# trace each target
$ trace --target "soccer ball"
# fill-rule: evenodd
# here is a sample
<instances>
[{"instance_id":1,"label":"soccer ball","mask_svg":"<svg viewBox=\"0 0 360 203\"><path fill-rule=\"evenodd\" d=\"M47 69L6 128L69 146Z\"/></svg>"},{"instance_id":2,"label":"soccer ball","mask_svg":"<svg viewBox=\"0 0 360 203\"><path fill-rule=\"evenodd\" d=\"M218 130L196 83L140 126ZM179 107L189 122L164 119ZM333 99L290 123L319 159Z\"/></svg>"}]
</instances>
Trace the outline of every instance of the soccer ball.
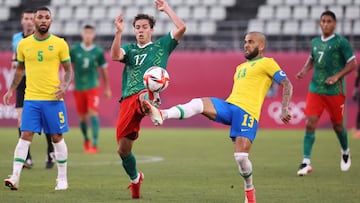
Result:
<instances>
[{"instance_id":1,"label":"soccer ball","mask_svg":"<svg viewBox=\"0 0 360 203\"><path fill-rule=\"evenodd\" d=\"M160 92L164 90L168 87L169 83L169 75L166 70L162 68L157 66L154 66L150 68L144 73L143 80L145 87L152 92Z\"/></svg>"}]
</instances>

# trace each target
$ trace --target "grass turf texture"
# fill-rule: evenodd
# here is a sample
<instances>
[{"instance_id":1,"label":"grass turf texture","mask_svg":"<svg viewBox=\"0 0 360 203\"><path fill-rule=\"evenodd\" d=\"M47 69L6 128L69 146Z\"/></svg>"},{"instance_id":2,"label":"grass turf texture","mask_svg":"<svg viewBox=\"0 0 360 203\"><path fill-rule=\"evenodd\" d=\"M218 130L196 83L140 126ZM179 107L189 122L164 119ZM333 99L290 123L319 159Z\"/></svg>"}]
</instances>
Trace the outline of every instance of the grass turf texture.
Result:
<instances>
[{"instance_id":1,"label":"grass turf texture","mask_svg":"<svg viewBox=\"0 0 360 203\"><path fill-rule=\"evenodd\" d=\"M233 156L233 146L228 136L227 130L201 129L144 129L134 147L134 152L138 159L138 168L145 173L145 177L142 187L142 199L135 202L243 202L244 198L243 189L243 182L238 172ZM302 149L303 131L285 130L260 130L258 134L250 154L253 165L254 182L256 189L258 202L275 203L283 202L300 203L307 202L328 203L335 202L354 203L359 201L360 193L360 161L356 158L360 157L360 139L354 139L349 135L350 146L352 150L352 166L349 172L340 172L340 149L335 134L329 130L322 130L317 132L312 161L313 173L304 177L297 177L296 172L302 157ZM0 202L100 202L134 202L130 198L130 192L127 188L129 181L122 168L116 152L116 144L114 135L115 129L101 129L100 136L100 153L95 155L83 154L82 139L79 129L73 129L65 135L69 150L68 171L69 190L65 191L54 191L56 172L56 168L49 170L45 170L45 160L46 144L44 136L35 136L31 149L35 166L32 170L23 169L19 191L11 191L3 186L0 190ZM0 148L0 175L2 179L12 172L12 163L13 151L17 141L16 129L4 129L0 130L1 137ZM152 157L161 157L163 161L153 162L147 162Z\"/></svg>"}]
</instances>

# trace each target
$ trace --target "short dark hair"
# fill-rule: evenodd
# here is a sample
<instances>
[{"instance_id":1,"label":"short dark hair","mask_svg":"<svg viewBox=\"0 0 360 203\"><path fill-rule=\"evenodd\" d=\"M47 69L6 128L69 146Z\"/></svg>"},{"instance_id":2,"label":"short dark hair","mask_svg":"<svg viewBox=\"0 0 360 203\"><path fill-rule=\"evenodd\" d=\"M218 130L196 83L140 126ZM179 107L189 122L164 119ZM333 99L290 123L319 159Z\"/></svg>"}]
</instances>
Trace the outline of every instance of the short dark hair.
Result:
<instances>
[{"instance_id":1,"label":"short dark hair","mask_svg":"<svg viewBox=\"0 0 360 203\"><path fill-rule=\"evenodd\" d=\"M25 14L29 14L29 13L33 14L34 12L32 9L28 8L27 8L23 10L21 15L21 19L24 15Z\"/></svg>"},{"instance_id":2,"label":"short dark hair","mask_svg":"<svg viewBox=\"0 0 360 203\"><path fill-rule=\"evenodd\" d=\"M50 14L51 16L51 12L49 8L45 6L41 6L41 7L36 8L34 12L35 13L39 11L48 11Z\"/></svg>"},{"instance_id":3,"label":"short dark hair","mask_svg":"<svg viewBox=\"0 0 360 203\"><path fill-rule=\"evenodd\" d=\"M83 27L83 30L88 29L96 30L95 29L95 27L89 24L85 24Z\"/></svg>"},{"instance_id":4,"label":"short dark hair","mask_svg":"<svg viewBox=\"0 0 360 203\"><path fill-rule=\"evenodd\" d=\"M152 16L150 16L146 14L139 14L135 16L133 21L133 25L135 28L135 22L139 20L145 19L149 21L150 27L151 28L153 28L155 26L156 22L155 18Z\"/></svg>"},{"instance_id":5,"label":"short dark hair","mask_svg":"<svg viewBox=\"0 0 360 203\"><path fill-rule=\"evenodd\" d=\"M320 18L321 18L326 15L327 16L328 16L332 17L334 21L336 21L336 17L335 13L329 10L327 10L322 13Z\"/></svg>"}]
</instances>

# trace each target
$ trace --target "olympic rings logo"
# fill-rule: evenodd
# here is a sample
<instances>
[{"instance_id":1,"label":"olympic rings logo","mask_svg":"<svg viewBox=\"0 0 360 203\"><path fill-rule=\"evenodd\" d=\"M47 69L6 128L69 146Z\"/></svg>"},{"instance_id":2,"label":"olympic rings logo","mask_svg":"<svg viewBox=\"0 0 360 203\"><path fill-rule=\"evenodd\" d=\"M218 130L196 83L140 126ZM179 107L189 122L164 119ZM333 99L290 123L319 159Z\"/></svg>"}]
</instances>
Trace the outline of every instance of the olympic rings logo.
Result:
<instances>
[{"instance_id":1,"label":"olympic rings logo","mask_svg":"<svg viewBox=\"0 0 360 203\"><path fill-rule=\"evenodd\" d=\"M305 102L301 101L302 102L298 102L297 104L293 102L290 102L289 109L290 114L292 117L290 121L290 124L299 124L305 117L304 111L305 109ZM270 103L268 107L268 115L278 124L283 124L283 123L280 118L281 113L281 109L282 105L281 102L276 101L271 103Z\"/></svg>"}]
</instances>

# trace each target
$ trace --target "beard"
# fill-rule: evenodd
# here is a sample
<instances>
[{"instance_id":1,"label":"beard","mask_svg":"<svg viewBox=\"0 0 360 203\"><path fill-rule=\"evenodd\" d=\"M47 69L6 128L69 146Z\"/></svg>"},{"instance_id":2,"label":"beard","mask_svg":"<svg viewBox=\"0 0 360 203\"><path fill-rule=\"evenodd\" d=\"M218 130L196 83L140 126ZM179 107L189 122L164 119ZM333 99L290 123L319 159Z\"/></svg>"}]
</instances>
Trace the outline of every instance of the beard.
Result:
<instances>
[{"instance_id":1,"label":"beard","mask_svg":"<svg viewBox=\"0 0 360 203\"><path fill-rule=\"evenodd\" d=\"M259 53L259 48L255 48L253 51L247 54L245 52L245 58L248 60L250 60L256 57Z\"/></svg>"},{"instance_id":2,"label":"beard","mask_svg":"<svg viewBox=\"0 0 360 203\"><path fill-rule=\"evenodd\" d=\"M46 27L46 28L38 26L37 28L36 28L39 33L42 34L42 35L47 33L49 29L49 27Z\"/></svg>"}]
</instances>

